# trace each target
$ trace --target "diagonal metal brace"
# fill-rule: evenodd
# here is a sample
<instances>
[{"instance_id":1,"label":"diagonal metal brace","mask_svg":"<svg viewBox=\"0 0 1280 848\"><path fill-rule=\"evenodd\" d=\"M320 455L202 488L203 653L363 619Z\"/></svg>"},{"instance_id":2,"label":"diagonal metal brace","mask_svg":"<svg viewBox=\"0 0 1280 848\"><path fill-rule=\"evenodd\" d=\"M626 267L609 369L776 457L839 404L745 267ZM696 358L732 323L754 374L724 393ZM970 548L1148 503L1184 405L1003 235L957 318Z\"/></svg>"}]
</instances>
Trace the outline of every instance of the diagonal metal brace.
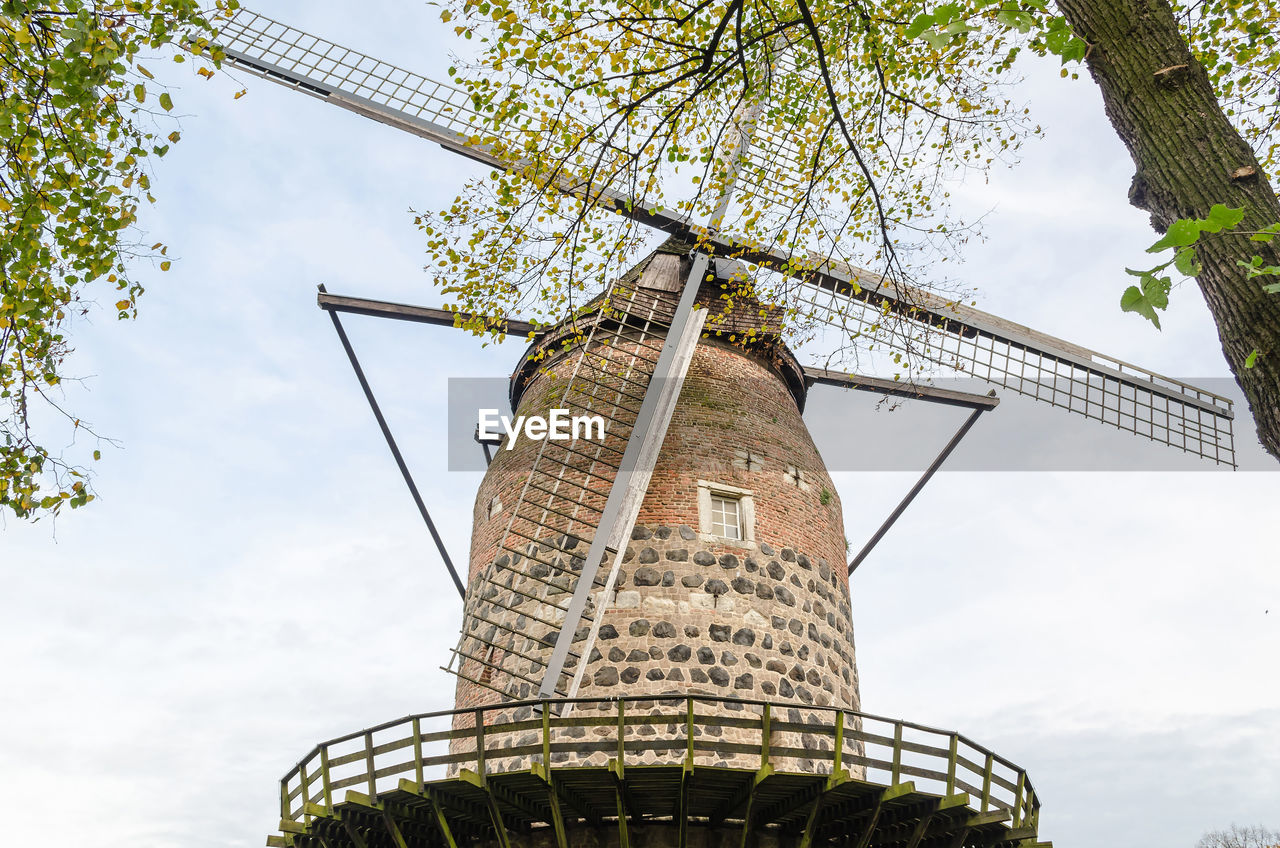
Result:
<instances>
[{"instance_id":1,"label":"diagonal metal brace","mask_svg":"<svg viewBox=\"0 0 1280 848\"><path fill-rule=\"evenodd\" d=\"M327 310L333 325L360 385L403 478L451 577L461 597L465 598L465 588L437 530L372 391L336 311ZM322 296L327 292L322 283L317 287Z\"/></svg>"}]
</instances>

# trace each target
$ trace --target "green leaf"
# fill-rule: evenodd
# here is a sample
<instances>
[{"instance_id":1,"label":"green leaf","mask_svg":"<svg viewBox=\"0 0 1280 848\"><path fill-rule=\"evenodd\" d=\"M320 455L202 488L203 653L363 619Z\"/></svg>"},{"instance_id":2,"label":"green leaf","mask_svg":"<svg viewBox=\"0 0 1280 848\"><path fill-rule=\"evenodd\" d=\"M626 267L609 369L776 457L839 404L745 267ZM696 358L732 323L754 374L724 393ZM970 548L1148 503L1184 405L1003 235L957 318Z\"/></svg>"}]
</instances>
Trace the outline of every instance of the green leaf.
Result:
<instances>
[{"instance_id":1,"label":"green leaf","mask_svg":"<svg viewBox=\"0 0 1280 848\"><path fill-rule=\"evenodd\" d=\"M934 31L930 31L922 35L923 40L936 50L941 50L951 43L951 36L946 34Z\"/></svg>"},{"instance_id":2,"label":"green leaf","mask_svg":"<svg viewBox=\"0 0 1280 848\"><path fill-rule=\"evenodd\" d=\"M923 13L916 16L904 31L905 38L912 39L917 38L936 23L936 18L932 15Z\"/></svg>"},{"instance_id":3,"label":"green leaf","mask_svg":"<svg viewBox=\"0 0 1280 848\"><path fill-rule=\"evenodd\" d=\"M1247 369L1252 369L1256 364L1259 354L1259 350L1254 349L1247 357L1243 366Z\"/></svg>"},{"instance_id":4,"label":"green leaf","mask_svg":"<svg viewBox=\"0 0 1280 848\"><path fill-rule=\"evenodd\" d=\"M162 108L166 111L171 111L173 108L173 104L172 99L168 92L162 92L159 97L159 102Z\"/></svg>"},{"instance_id":5,"label":"green leaf","mask_svg":"<svg viewBox=\"0 0 1280 848\"><path fill-rule=\"evenodd\" d=\"M1194 247L1189 246L1180 249L1176 252L1174 263L1177 270L1184 275L1188 277L1196 277L1200 272L1202 267L1196 254Z\"/></svg>"},{"instance_id":6,"label":"green leaf","mask_svg":"<svg viewBox=\"0 0 1280 848\"><path fill-rule=\"evenodd\" d=\"M1208 217L1199 222L1201 230L1213 233L1218 233L1225 229L1232 229L1240 224L1244 216L1244 207L1233 209L1221 204L1215 204L1211 209Z\"/></svg>"},{"instance_id":7,"label":"green leaf","mask_svg":"<svg viewBox=\"0 0 1280 848\"><path fill-rule=\"evenodd\" d=\"M1158 277L1150 273L1138 273L1141 278L1140 286L1129 286L1121 296L1121 309L1126 312L1135 312L1151 321L1157 329L1161 329L1157 311L1166 309L1168 305L1168 295L1171 288L1171 280L1167 277Z\"/></svg>"},{"instance_id":8,"label":"green leaf","mask_svg":"<svg viewBox=\"0 0 1280 848\"><path fill-rule=\"evenodd\" d=\"M1256 242L1269 243L1273 241L1277 234L1280 234L1280 223L1276 223L1254 233L1249 236L1250 240Z\"/></svg>"},{"instance_id":9,"label":"green leaf","mask_svg":"<svg viewBox=\"0 0 1280 848\"><path fill-rule=\"evenodd\" d=\"M1147 253L1156 253L1172 247L1184 247L1194 244L1199 238L1201 230L1201 222L1196 219L1181 219L1173 223L1162 238L1147 249Z\"/></svg>"}]
</instances>

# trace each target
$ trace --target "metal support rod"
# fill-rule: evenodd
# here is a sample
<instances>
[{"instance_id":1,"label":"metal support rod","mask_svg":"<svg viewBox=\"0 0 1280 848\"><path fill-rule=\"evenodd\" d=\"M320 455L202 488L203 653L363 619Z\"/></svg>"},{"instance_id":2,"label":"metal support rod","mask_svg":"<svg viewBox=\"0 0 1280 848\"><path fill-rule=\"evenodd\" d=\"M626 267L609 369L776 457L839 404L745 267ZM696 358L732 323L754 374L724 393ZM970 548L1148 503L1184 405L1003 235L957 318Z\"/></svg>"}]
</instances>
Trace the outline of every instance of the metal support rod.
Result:
<instances>
[{"instance_id":1,"label":"metal support rod","mask_svg":"<svg viewBox=\"0 0 1280 848\"><path fill-rule=\"evenodd\" d=\"M982 414L987 410L980 406L974 408L970 415L920 478L848 566L848 574L852 574L889 530L954 450Z\"/></svg>"},{"instance_id":2,"label":"metal support rod","mask_svg":"<svg viewBox=\"0 0 1280 848\"><path fill-rule=\"evenodd\" d=\"M490 465L492 461L492 455L490 449L491 444L500 446L501 440L491 442L481 438L479 425L478 424L473 434L473 440L482 447L486 462L486 466Z\"/></svg>"},{"instance_id":3,"label":"metal support rod","mask_svg":"<svg viewBox=\"0 0 1280 848\"><path fill-rule=\"evenodd\" d=\"M391 452L415 503L429 531L460 596L465 599L465 587L459 576L417 488L378 404L338 316L336 311L328 310L329 316L367 400ZM326 290L322 283L317 288L323 294Z\"/></svg>"}]
</instances>

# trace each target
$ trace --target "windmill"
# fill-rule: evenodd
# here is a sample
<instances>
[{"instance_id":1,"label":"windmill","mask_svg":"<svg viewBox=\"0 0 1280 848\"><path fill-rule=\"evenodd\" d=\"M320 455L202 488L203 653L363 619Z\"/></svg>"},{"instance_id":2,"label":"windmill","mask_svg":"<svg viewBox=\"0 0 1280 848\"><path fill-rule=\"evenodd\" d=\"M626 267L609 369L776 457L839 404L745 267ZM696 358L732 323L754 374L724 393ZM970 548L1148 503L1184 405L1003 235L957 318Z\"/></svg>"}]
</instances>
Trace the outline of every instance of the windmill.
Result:
<instances>
[{"instance_id":1,"label":"windmill","mask_svg":"<svg viewBox=\"0 0 1280 848\"><path fill-rule=\"evenodd\" d=\"M920 290L908 290L834 261L793 271L792 256L753 247L607 188L590 188L601 204L669 234L672 240L616 282L579 319L565 356L549 370L537 365L564 327L507 326L537 336L512 388L516 405L548 374L557 378L555 401L604 418L610 437L587 445L543 440L525 462L522 479L488 515L502 518L492 548L467 579L463 630L449 667L460 678L458 712L445 736L422 734L423 715L406 720L409 734L385 744L374 739L387 726L320 746L281 784L283 841L311 844L456 844L456 832L506 845L514 833L552 835L563 846L567 821L616 823L620 844L628 844L628 823L669 819L683 845L690 823L740 826L743 840L769 825L805 844L832 842L848 825L857 845L1034 844L1038 803L1024 772L959 736L891 721L885 734L867 729L881 719L856 712L850 628L848 657L819 632L822 617L842 636L847 610L827 610L847 588L847 571L821 559L801 616L771 626L799 634L807 625L833 665L847 674L845 688L814 675L805 717L793 705L778 719L765 699L672 698L670 677L644 698L640 723L627 725L626 699L606 698L616 709L616 755L605 772L587 774L600 750L573 744L574 731L600 727L600 698L579 698L589 664L599 657L627 561L676 552L655 544L635 552L629 543L652 531L637 523L692 364L703 349L706 290L739 274L738 261L775 274L792 274L815 315L841 330L873 326L886 311L932 335L931 358L997 386L1220 463L1234 464L1230 400ZM515 165L469 140L466 94L243 9L222 31L228 62L244 70L403 130L499 169ZM800 407L807 384L826 383L922 396L975 410L936 465L994 399L891 384L800 365L771 337L761 352ZM338 311L454 325L454 312L322 294L320 300L341 332ZM626 761L646 729L678 754L673 769L628 777ZM731 501L737 534L745 534L747 501L708 483L713 528L728 532ZM781 597L787 566L769 583L738 574L738 558L716 560L759 597ZM695 738L704 725L726 734L720 775L704 774L709 748ZM791 733L797 738L773 757L811 771L821 761L828 770L802 777L770 765L770 746ZM448 765L453 784L427 786L424 767ZM678 569L640 580L641 566L631 573L632 586L663 586ZM809 556L784 548L778 559L813 572ZM443 740L451 747L444 759L423 755L423 744ZM582 769L574 779L552 771L558 755ZM922 795L904 775L937 781L939 792ZM799 686L757 691L746 672L748 695L798 694ZM804 468L789 463L782 473L804 491ZM647 638L649 621L632 615L633 637ZM387 764L386 754L408 748L414 759ZM711 797L701 806L690 799L690 781ZM756 634L744 625L731 635L753 646ZM770 148L767 140L738 149L743 157ZM363 790L336 803L333 792L359 785ZM415 777L387 790L383 781L408 772ZM715 607L730 590L702 592ZM596 688L618 685L607 673L592 680ZM357 775L338 776L337 766L361 765ZM941 735L933 744L908 738L913 733ZM745 778L735 757L755 758ZM756 464L749 450L739 459L749 473ZM880 786L869 780L878 768L889 778ZM342 745L361 740L364 747L340 753ZM750 753L742 733L760 740Z\"/></svg>"}]
</instances>

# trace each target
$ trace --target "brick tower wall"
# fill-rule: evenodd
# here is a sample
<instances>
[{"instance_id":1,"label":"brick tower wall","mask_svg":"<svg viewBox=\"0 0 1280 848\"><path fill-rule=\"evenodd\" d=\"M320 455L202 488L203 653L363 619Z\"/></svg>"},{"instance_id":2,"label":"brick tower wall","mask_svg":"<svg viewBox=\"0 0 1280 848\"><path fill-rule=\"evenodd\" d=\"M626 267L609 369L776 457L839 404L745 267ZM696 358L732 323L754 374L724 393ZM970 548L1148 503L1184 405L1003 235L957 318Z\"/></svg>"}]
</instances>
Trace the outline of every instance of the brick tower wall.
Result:
<instances>
[{"instance_id":1,"label":"brick tower wall","mask_svg":"<svg viewBox=\"0 0 1280 848\"><path fill-rule=\"evenodd\" d=\"M765 357L705 338L696 350L593 651L578 694L584 698L647 694L701 694L858 709L859 702L840 502L787 384ZM512 450L498 449L476 496L470 571L471 581L498 556L500 542L540 443L520 439ZM698 497L705 484L749 495L754 517L749 540L733 541L708 534ZM525 387L518 414L545 414L554 399L554 385L569 376L574 356L562 356ZM459 709L495 703L498 694L460 678L456 695ZM518 683L516 696L536 697L534 684ZM590 539L582 539L570 553L584 555ZM524 629L548 629L526 619Z\"/></svg>"}]
</instances>

